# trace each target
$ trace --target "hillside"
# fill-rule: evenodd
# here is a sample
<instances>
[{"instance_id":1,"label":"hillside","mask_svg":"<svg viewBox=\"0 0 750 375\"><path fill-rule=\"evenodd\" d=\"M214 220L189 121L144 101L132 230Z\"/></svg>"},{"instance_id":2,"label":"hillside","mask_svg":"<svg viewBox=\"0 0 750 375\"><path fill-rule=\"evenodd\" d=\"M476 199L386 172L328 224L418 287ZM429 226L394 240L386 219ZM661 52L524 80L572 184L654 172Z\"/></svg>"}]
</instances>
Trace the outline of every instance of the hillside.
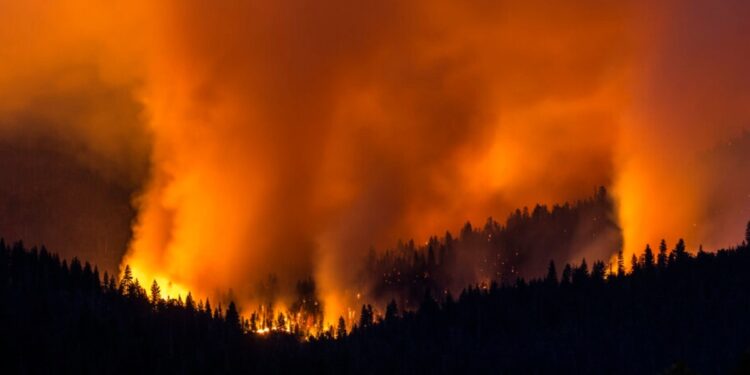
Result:
<instances>
[{"instance_id":1,"label":"hillside","mask_svg":"<svg viewBox=\"0 0 750 375\"><path fill-rule=\"evenodd\" d=\"M552 263L547 278L483 287L467 287L459 296L434 299L428 292L416 311L401 312L395 302L385 308L385 317L373 317L371 306L363 306L357 326L350 332L327 332L315 338L276 332L262 336L248 331L248 321L239 315L233 303L226 308L212 306L209 301L152 299L135 280L117 280L75 259L69 263L44 249L25 249L21 243L10 246L0 243L0 343L6 359L1 366L9 373L48 372L102 373L145 372L203 373L208 372L274 372L283 371L374 373L453 372L458 371L506 373L656 373L680 362L701 373L727 373L739 365L742 354L750 345L750 251L747 244L713 253L699 252L693 255L679 243L670 251L649 252L635 263L633 273L605 276L603 263L568 265L559 270Z\"/></svg>"}]
</instances>

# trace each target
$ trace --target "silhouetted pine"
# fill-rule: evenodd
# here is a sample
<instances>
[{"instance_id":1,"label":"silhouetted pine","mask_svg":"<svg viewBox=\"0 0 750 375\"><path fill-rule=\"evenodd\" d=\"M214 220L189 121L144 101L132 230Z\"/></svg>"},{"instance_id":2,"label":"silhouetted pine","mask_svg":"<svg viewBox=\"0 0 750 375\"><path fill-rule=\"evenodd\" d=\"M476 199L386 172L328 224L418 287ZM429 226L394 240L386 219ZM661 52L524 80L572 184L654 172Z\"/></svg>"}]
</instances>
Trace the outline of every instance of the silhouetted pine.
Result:
<instances>
[{"instance_id":1,"label":"silhouetted pine","mask_svg":"<svg viewBox=\"0 0 750 375\"><path fill-rule=\"evenodd\" d=\"M550 261L548 268L547 276L545 278L545 282L546 282L552 286L554 286L558 283L556 267L554 261Z\"/></svg>"},{"instance_id":2,"label":"silhouetted pine","mask_svg":"<svg viewBox=\"0 0 750 375\"><path fill-rule=\"evenodd\" d=\"M336 337L340 339L342 339L346 337L347 333L346 323L343 317L339 317L338 323L337 326Z\"/></svg>"},{"instance_id":3,"label":"silhouetted pine","mask_svg":"<svg viewBox=\"0 0 750 375\"><path fill-rule=\"evenodd\" d=\"M620 249L617 254L617 276L624 276L625 274L624 256L623 251L624 250Z\"/></svg>"},{"instance_id":4,"label":"silhouetted pine","mask_svg":"<svg viewBox=\"0 0 750 375\"><path fill-rule=\"evenodd\" d=\"M643 255L643 266L645 270L650 271L654 268L654 256L652 251L650 245L647 245Z\"/></svg>"},{"instance_id":5,"label":"silhouetted pine","mask_svg":"<svg viewBox=\"0 0 750 375\"><path fill-rule=\"evenodd\" d=\"M668 259L667 252L667 247L666 243L664 239L662 239L659 246L659 250L657 264L658 268L661 269L665 268L667 264Z\"/></svg>"},{"instance_id":6,"label":"silhouetted pine","mask_svg":"<svg viewBox=\"0 0 750 375\"><path fill-rule=\"evenodd\" d=\"M161 300L161 290L156 280L153 280L150 291L151 291L152 304L156 306ZM128 269L129 271L129 267L128 265Z\"/></svg>"}]
</instances>

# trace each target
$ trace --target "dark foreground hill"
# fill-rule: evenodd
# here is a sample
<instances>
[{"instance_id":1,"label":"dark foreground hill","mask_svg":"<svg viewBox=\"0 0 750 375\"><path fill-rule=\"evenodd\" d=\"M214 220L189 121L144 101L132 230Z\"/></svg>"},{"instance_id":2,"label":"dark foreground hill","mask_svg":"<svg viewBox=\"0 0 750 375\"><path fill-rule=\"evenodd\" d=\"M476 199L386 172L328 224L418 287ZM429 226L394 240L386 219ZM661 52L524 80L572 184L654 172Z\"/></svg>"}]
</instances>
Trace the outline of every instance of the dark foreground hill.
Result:
<instances>
[{"instance_id":1,"label":"dark foreground hill","mask_svg":"<svg viewBox=\"0 0 750 375\"><path fill-rule=\"evenodd\" d=\"M436 299L427 294L416 312L400 312L395 303L388 306L384 319L374 319L368 305L363 307L358 327L349 333L330 333L311 339L277 332L263 337L248 332L232 303L225 309L211 307L210 302L152 300L134 280L115 280L74 259L69 264L43 249L26 250L22 244L0 245L0 373L10 373L492 373L654 373L690 370L700 373L731 373L750 369L743 354L750 346L750 252L746 243L732 249L690 255L680 241L673 250L649 251L634 263L633 272L605 277L604 263L583 264L558 270L551 263L547 278L487 288L470 287L455 298L449 295Z\"/></svg>"}]
</instances>

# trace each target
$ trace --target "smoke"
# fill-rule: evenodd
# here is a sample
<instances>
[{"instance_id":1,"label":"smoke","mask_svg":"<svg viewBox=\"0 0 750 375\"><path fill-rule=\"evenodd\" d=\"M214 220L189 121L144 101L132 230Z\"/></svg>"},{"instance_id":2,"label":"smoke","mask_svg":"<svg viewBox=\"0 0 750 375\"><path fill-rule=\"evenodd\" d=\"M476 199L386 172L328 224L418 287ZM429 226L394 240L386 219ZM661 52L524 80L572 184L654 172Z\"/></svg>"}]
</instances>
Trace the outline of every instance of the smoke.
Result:
<instances>
[{"instance_id":1,"label":"smoke","mask_svg":"<svg viewBox=\"0 0 750 375\"><path fill-rule=\"evenodd\" d=\"M77 256L86 259L111 272L116 270L130 238L130 226L136 215L130 201L148 175L150 140L142 114L143 105L136 96L139 74L131 67L137 49L129 47L130 36L117 16L134 16L134 10L117 9L116 3L110 8L82 1L51 2L33 1L0 3L0 151L0 166L3 172L0 194L0 234L7 240L23 240L28 243L43 244L67 257Z\"/></svg>"},{"instance_id":2,"label":"smoke","mask_svg":"<svg viewBox=\"0 0 750 375\"><path fill-rule=\"evenodd\" d=\"M341 295L358 270L352 266L370 245L382 248L400 238L423 238L470 219L480 223L491 212L506 213L521 204L556 201L588 195L596 185L607 184L613 179L612 156L617 118L613 104L623 94L618 86L627 56L618 50L630 42L624 33L628 9L592 4L573 9L561 6L539 15L534 5L376 2L367 5L336 2L325 4L297 1L280 4L257 3L233 4L180 3L179 9L166 8L146 95L155 142L153 178L142 198L131 254L124 260L138 272L171 281L177 291L187 286L206 296L231 285L235 298L250 300L257 282L273 272L287 288L306 275L315 275L330 311L340 314Z\"/></svg>"},{"instance_id":3,"label":"smoke","mask_svg":"<svg viewBox=\"0 0 750 375\"><path fill-rule=\"evenodd\" d=\"M742 62L750 56L750 49L743 37L750 29L745 21L750 12L748 3L733 0L719 2L695 1L669 3L651 14L643 35L646 54L633 65L635 87L631 108L620 133L617 188L620 196L620 220L624 233L626 250L630 253L642 251L645 243L656 244L659 238L665 237L674 243L681 235L694 250L701 243L709 248L734 245L741 237L742 229L748 218L749 196L734 193L746 186L747 179L742 169L730 170L730 166L742 165L720 155L719 144L733 143L750 125L748 76L743 73ZM748 160L750 154L736 150L734 159ZM736 177L728 183L726 174L732 174ZM733 197L732 203L727 203L728 197Z\"/></svg>"},{"instance_id":4,"label":"smoke","mask_svg":"<svg viewBox=\"0 0 750 375\"><path fill-rule=\"evenodd\" d=\"M218 296L230 289L233 297L246 305L258 299L258 285L272 274L278 277L281 296L291 295L295 281L314 275L326 303L330 320L347 306L346 291L359 269L354 266L371 245L381 249L407 237L420 241L470 220L480 224L488 216L502 217L516 207L584 198L598 185L614 186L627 254L641 250L646 242L686 235L690 246L731 244L739 236L750 201L740 191L747 177L737 172L735 186L720 171L748 160L740 151L727 156L713 149L738 137L748 124L748 84L743 64L750 53L746 43L748 6L740 1L688 1L660 5L593 1L576 2L436 1L319 2L296 0L281 2L124 2L105 7L78 1L46 7L39 3L3 4L0 57L4 65L0 77L0 117L5 139L32 138L67 155L64 162L86 171L97 182L84 183L88 190L119 191L110 203L117 206L129 195L137 213L128 252L124 258L144 284L156 278L167 292ZM585 247L586 257L608 258L616 249ZM43 32L34 31L31 24L44 24Z\"/></svg>"}]
</instances>

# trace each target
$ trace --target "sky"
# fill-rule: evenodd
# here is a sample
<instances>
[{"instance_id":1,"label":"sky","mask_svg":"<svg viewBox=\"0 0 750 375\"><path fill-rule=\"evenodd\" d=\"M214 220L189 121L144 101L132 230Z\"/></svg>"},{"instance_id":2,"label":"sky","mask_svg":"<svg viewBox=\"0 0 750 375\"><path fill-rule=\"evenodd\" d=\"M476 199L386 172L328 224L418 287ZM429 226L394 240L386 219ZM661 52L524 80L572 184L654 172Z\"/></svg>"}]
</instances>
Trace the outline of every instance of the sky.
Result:
<instances>
[{"instance_id":1,"label":"sky","mask_svg":"<svg viewBox=\"0 0 750 375\"><path fill-rule=\"evenodd\" d=\"M5 172L0 197L2 235L88 259L113 272L128 263L144 285L156 278L167 292L229 297L250 305L259 281L274 273L290 295L295 280L314 275L327 305L340 308L346 303L340 291L354 277L352 262L373 246L379 250L404 239L426 240L430 235L458 230L464 222L483 223L489 215L501 220L514 208L575 200L591 196L597 186L605 186L615 195L626 255L642 251L646 243L685 238L691 250L737 244L750 217L750 183L746 132L750 127L749 28L750 5L740 0L640 2L590 1L340 1L110 1L23 1L0 1L0 164ZM618 249L586 249L588 257L609 259Z\"/></svg>"}]
</instances>

